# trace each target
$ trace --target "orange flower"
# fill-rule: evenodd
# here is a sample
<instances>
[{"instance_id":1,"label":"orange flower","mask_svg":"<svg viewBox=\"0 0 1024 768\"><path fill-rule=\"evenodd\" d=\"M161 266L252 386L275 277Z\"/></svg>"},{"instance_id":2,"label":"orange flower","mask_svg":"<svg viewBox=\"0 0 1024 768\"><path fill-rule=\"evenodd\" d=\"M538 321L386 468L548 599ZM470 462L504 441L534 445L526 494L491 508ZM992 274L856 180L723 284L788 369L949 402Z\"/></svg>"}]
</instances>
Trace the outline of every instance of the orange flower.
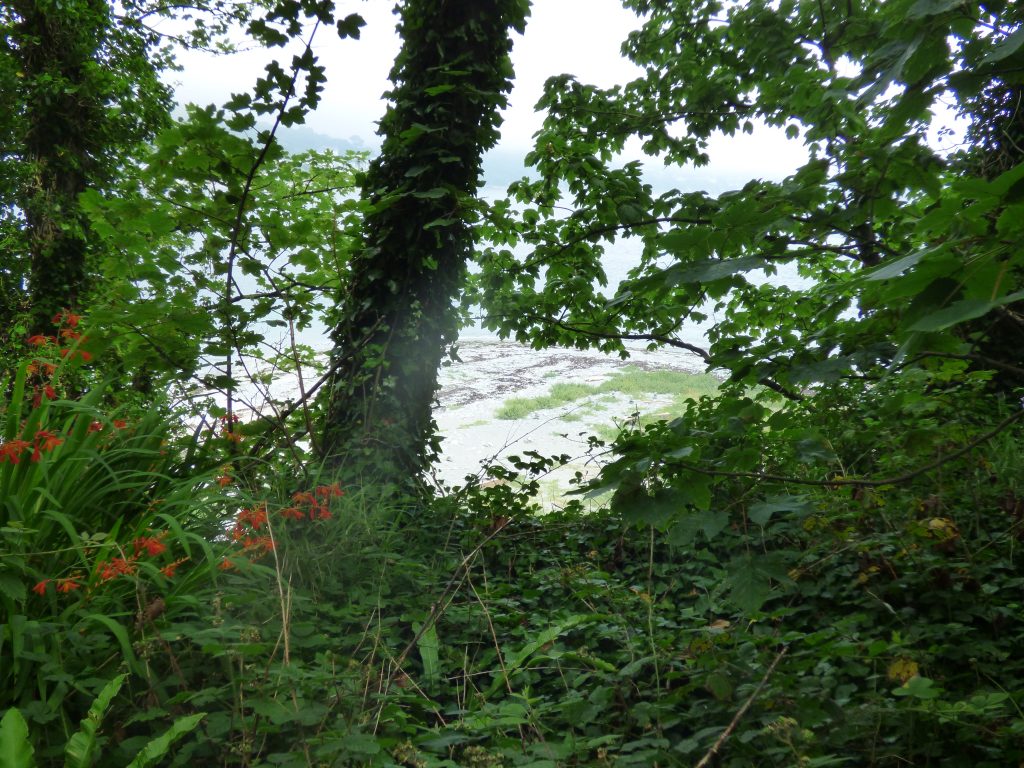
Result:
<instances>
[{"instance_id":1,"label":"orange flower","mask_svg":"<svg viewBox=\"0 0 1024 768\"><path fill-rule=\"evenodd\" d=\"M13 464L18 464L20 461L21 453L27 449L33 447L31 443L18 439L12 439L0 445L0 464L9 461Z\"/></svg>"},{"instance_id":2,"label":"orange flower","mask_svg":"<svg viewBox=\"0 0 1024 768\"><path fill-rule=\"evenodd\" d=\"M32 587L32 591L39 595L45 595L47 589L47 585L53 580L50 579L44 579Z\"/></svg>"},{"instance_id":3,"label":"orange flower","mask_svg":"<svg viewBox=\"0 0 1024 768\"><path fill-rule=\"evenodd\" d=\"M285 518L299 520L304 519L305 515L303 512L296 507L289 507L284 509L280 510L280 515Z\"/></svg>"},{"instance_id":4,"label":"orange flower","mask_svg":"<svg viewBox=\"0 0 1024 768\"><path fill-rule=\"evenodd\" d=\"M27 343L36 346L44 346L50 343L52 337L51 337L38 334L27 337Z\"/></svg>"},{"instance_id":5,"label":"orange flower","mask_svg":"<svg viewBox=\"0 0 1024 768\"><path fill-rule=\"evenodd\" d=\"M81 584L72 578L64 578L58 580L57 586L57 590L62 593L68 593L81 587Z\"/></svg>"},{"instance_id":6,"label":"orange flower","mask_svg":"<svg viewBox=\"0 0 1024 768\"><path fill-rule=\"evenodd\" d=\"M158 538L150 536L144 536L135 539L133 543L134 552L136 557L144 551L149 557L155 557L163 553L168 548Z\"/></svg>"},{"instance_id":7,"label":"orange flower","mask_svg":"<svg viewBox=\"0 0 1024 768\"><path fill-rule=\"evenodd\" d=\"M343 496L344 492L338 483L333 483L335 484L317 486L315 490L315 495L320 498L339 497Z\"/></svg>"},{"instance_id":8,"label":"orange flower","mask_svg":"<svg viewBox=\"0 0 1024 768\"><path fill-rule=\"evenodd\" d=\"M76 328L82 316L72 313L69 309L65 309L53 316L51 320L54 325L59 325L64 324L72 328Z\"/></svg>"},{"instance_id":9,"label":"orange flower","mask_svg":"<svg viewBox=\"0 0 1024 768\"><path fill-rule=\"evenodd\" d=\"M113 419L113 425L115 429L123 429L127 427L127 421L123 419Z\"/></svg>"},{"instance_id":10,"label":"orange flower","mask_svg":"<svg viewBox=\"0 0 1024 768\"><path fill-rule=\"evenodd\" d=\"M43 392L47 399L53 400L57 400L57 393L51 385L44 385Z\"/></svg>"},{"instance_id":11,"label":"orange flower","mask_svg":"<svg viewBox=\"0 0 1024 768\"><path fill-rule=\"evenodd\" d=\"M97 573L101 581L108 581L120 575L130 575L134 573L136 569L135 563L122 557L118 557L107 561L101 562L97 567Z\"/></svg>"},{"instance_id":12,"label":"orange flower","mask_svg":"<svg viewBox=\"0 0 1024 768\"><path fill-rule=\"evenodd\" d=\"M225 558L217 565L218 569L226 571L236 569L237 567L234 562L227 558Z\"/></svg>"},{"instance_id":13,"label":"orange flower","mask_svg":"<svg viewBox=\"0 0 1024 768\"><path fill-rule=\"evenodd\" d=\"M92 421L88 428L88 432L95 432L102 431L104 427L103 422L96 421Z\"/></svg>"},{"instance_id":14,"label":"orange flower","mask_svg":"<svg viewBox=\"0 0 1024 768\"><path fill-rule=\"evenodd\" d=\"M91 353L85 350L79 350L79 354L84 362L88 363L92 360L93 356Z\"/></svg>"},{"instance_id":15,"label":"orange flower","mask_svg":"<svg viewBox=\"0 0 1024 768\"><path fill-rule=\"evenodd\" d=\"M324 520L331 519L333 516L329 509L325 506L321 506L310 510L310 519L317 519Z\"/></svg>"},{"instance_id":16,"label":"orange flower","mask_svg":"<svg viewBox=\"0 0 1024 768\"><path fill-rule=\"evenodd\" d=\"M222 489L228 485L232 482L231 476L227 474L224 474L216 478L217 483Z\"/></svg>"},{"instance_id":17,"label":"orange flower","mask_svg":"<svg viewBox=\"0 0 1024 768\"><path fill-rule=\"evenodd\" d=\"M52 376L55 372L57 367L56 364L36 359L32 361L27 368L27 372L31 374L42 373L48 376Z\"/></svg>"},{"instance_id":18,"label":"orange flower","mask_svg":"<svg viewBox=\"0 0 1024 768\"><path fill-rule=\"evenodd\" d=\"M274 540L269 536L261 536L257 537L246 537L242 542L243 549L249 554L251 559L259 558L275 549Z\"/></svg>"},{"instance_id":19,"label":"orange flower","mask_svg":"<svg viewBox=\"0 0 1024 768\"><path fill-rule=\"evenodd\" d=\"M54 433L44 430L36 431L35 440L37 448L45 452L51 451L64 442L62 438L57 437Z\"/></svg>"},{"instance_id":20,"label":"orange flower","mask_svg":"<svg viewBox=\"0 0 1024 768\"><path fill-rule=\"evenodd\" d=\"M188 560L187 557L178 560L160 569L160 573L165 577L169 579L174 577L179 566Z\"/></svg>"},{"instance_id":21,"label":"orange flower","mask_svg":"<svg viewBox=\"0 0 1024 768\"><path fill-rule=\"evenodd\" d=\"M267 510L265 506L261 506L253 509L242 510L237 517L237 522L239 525L246 524L255 530L258 530L266 524L268 520Z\"/></svg>"}]
</instances>

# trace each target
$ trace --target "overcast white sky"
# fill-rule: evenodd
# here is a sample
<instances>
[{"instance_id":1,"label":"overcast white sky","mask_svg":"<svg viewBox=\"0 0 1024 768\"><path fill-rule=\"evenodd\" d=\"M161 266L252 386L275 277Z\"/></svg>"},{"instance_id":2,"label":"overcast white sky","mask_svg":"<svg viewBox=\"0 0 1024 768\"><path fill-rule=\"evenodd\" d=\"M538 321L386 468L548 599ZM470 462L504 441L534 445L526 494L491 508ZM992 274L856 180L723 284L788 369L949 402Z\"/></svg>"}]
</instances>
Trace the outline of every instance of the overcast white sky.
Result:
<instances>
[{"instance_id":1,"label":"overcast white sky","mask_svg":"<svg viewBox=\"0 0 1024 768\"><path fill-rule=\"evenodd\" d=\"M541 126L542 116L533 111L547 77L570 72L580 80L602 86L629 81L639 71L618 52L622 41L639 22L631 12L624 10L618 0L535 0L525 35L516 37L513 55L516 76L497 154L505 157L520 156L531 148L531 136ZM368 147L378 146L375 122L382 116L385 106L381 96L389 88L388 75L399 46L392 0L366 0L339 4L339 13L359 12L367 22L359 40L339 40L333 29L320 29L314 43L315 54L326 67L328 80L320 108L306 120L309 129L341 141L353 139ZM680 179L673 186L716 188L741 184L751 177L780 178L803 163L807 153L799 141L787 141L780 131L762 128L752 136L723 137L712 145L712 165ZM233 91L249 90L269 58L265 51L256 50L218 58L192 52L179 58L184 70L176 75L178 102L223 103Z\"/></svg>"}]
</instances>

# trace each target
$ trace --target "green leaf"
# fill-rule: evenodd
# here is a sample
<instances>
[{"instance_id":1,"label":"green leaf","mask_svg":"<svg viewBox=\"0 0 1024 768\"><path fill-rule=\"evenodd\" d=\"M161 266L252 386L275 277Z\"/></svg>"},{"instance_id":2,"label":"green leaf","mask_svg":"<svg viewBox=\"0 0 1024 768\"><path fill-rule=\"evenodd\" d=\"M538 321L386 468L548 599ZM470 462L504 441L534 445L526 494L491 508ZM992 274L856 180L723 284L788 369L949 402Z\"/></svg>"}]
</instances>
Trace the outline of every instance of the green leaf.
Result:
<instances>
[{"instance_id":1,"label":"green leaf","mask_svg":"<svg viewBox=\"0 0 1024 768\"><path fill-rule=\"evenodd\" d=\"M753 614L759 611L773 591L773 583L789 582L785 554L781 552L771 552L763 555L746 554L736 557L729 563L726 581L729 591L729 599L746 614Z\"/></svg>"},{"instance_id":2,"label":"green leaf","mask_svg":"<svg viewBox=\"0 0 1024 768\"><path fill-rule=\"evenodd\" d=\"M109 681L104 687L91 706L86 716L81 722L79 731L72 735L65 748L65 768L89 768L95 763L97 742L96 734L110 704L113 699L119 691L128 675L122 674Z\"/></svg>"},{"instance_id":3,"label":"green leaf","mask_svg":"<svg viewBox=\"0 0 1024 768\"><path fill-rule=\"evenodd\" d=\"M888 263L882 265L872 270L866 274L864 279L871 281L879 281L889 279L898 276L908 269L916 265L924 256L941 248L942 246L919 250Z\"/></svg>"},{"instance_id":4,"label":"green leaf","mask_svg":"<svg viewBox=\"0 0 1024 768\"><path fill-rule=\"evenodd\" d=\"M693 544L698 533L703 533L707 540L711 541L729 525L729 517L728 513L716 510L705 509L698 511L682 514L671 527L667 534L669 542L674 546L689 546Z\"/></svg>"},{"instance_id":5,"label":"green leaf","mask_svg":"<svg viewBox=\"0 0 1024 768\"><path fill-rule=\"evenodd\" d=\"M964 0L918 0L910 9L907 14L908 18L919 18L941 14L959 7L963 5Z\"/></svg>"},{"instance_id":6,"label":"green leaf","mask_svg":"<svg viewBox=\"0 0 1024 768\"><path fill-rule=\"evenodd\" d=\"M27 595L26 587L22 579L12 573L5 572L0 574L0 591L12 600L19 601L26 599Z\"/></svg>"},{"instance_id":7,"label":"green leaf","mask_svg":"<svg viewBox=\"0 0 1024 768\"><path fill-rule=\"evenodd\" d=\"M336 26L338 35L342 39L348 38L359 39L361 29L366 23L364 19L358 14L353 13L338 21Z\"/></svg>"},{"instance_id":8,"label":"green leaf","mask_svg":"<svg viewBox=\"0 0 1024 768\"><path fill-rule=\"evenodd\" d=\"M1005 304L1024 299L1024 290L1001 297L994 301L978 299L962 299L939 311L926 316L910 327L909 331L926 332L932 332L939 331L960 323L983 316L992 310Z\"/></svg>"},{"instance_id":9,"label":"green leaf","mask_svg":"<svg viewBox=\"0 0 1024 768\"><path fill-rule=\"evenodd\" d=\"M17 708L10 708L0 722L0 768L34 768L35 764L33 757L34 751L29 739L29 731L26 721Z\"/></svg>"},{"instance_id":10,"label":"green leaf","mask_svg":"<svg viewBox=\"0 0 1024 768\"><path fill-rule=\"evenodd\" d=\"M543 647L553 642L564 633L582 624L593 621L595 617L589 614L582 614L573 616L541 632L532 640L523 645L519 650L506 655L504 672L510 675L524 665L528 659ZM502 672L498 672L490 690L497 690L503 682Z\"/></svg>"},{"instance_id":11,"label":"green leaf","mask_svg":"<svg viewBox=\"0 0 1024 768\"><path fill-rule=\"evenodd\" d=\"M424 191L412 193L412 196L419 199L438 199L447 196L449 193L448 189L441 187L437 187Z\"/></svg>"},{"instance_id":12,"label":"green leaf","mask_svg":"<svg viewBox=\"0 0 1024 768\"><path fill-rule=\"evenodd\" d=\"M750 563L746 562L739 566L731 568L728 583L730 590L729 594L731 601L746 614L752 614L757 612L768 598L771 592L770 578L751 567L745 567Z\"/></svg>"},{"instance_id":13,"label":"green leaf","mask_svg":"<svg viewBox=\"0 0 1024 768\"><path fill-rule=\"evenodd\" d=\"M709 674L706 680L706 686L713 696L720 701L727 701L731 699L734 691L734 685L728 676L723 671L719 670Z\"/></svg>"},{"instance_id":14,"label":"green leaf","mask_svg":"<svg viewBox=\"0 0 1024 768\"><path fill-rule=\"evenodd\" d=\"M915 675L900 687L893 690L893 695L901 697L911 697L923 700L928 700L938 698L943 692L941 688L935 684L934 680L927 678Z\"/></svg>"},{"instance_id":15,"label":"green leaf","mask_svg":"<svg viewBox=\"0 0 1024 768\"><path fill-rule=\"evenodd\" d=\"M1002 60L1016 53L1024 43L1024 26L998 43L981 61L982 64L991 64Z\"/></svg>"},{"instance_id":16,"label":"green leaf","mask_svg":"<svg viewBox=\"0 0 1024 768\"><path fill-rule=\"evenodd\" d=\"M381 746L373 734L355 731L347 733L343 738L344 751L360 758L364 758L378 754L381 750ZM356 764L367 764L358 759Z\"/></svg>"},{"instance_id":17,"label":"green leaf","mask_svg":"<svg viewBox=\"0 0 1024 768\"><path fill-rule=\"evenodd\" d=\"M764 501L753 504L748 511L748 518L757 525L763 526L767 524L774 513L778 512L795 511L805 514L811 509L811 504L804 496L795 496L786 495L772 497Z\"/></svg>"},{"instance_id":18,"label":"green leaf","mask_svg":"<svg viewBox=\"0 0 1024 768\"><path fill-rule=\"evenodd\" d=\"M805 431L803 437L796 442L795 447L798 460L803 463L811 464L819 461L828 463L836 460L836 456L827 438L813 431Z\"/></svg>"},{"instance_id":19,"label":"green leaf","mask_svg":"<svg viewBox=\"0 0 1024 768\"><path fill-rule=\"evenodd\" d=\"M435 622L431 624L420 634L420 625L413 624L413 630L419 634L417 646L424 668L424 679L430 691L436 690L440 683L439 640Z\"/></svg>"},{"instance_id":20,"label":"green leaf","mask_svg":"<svg viewBox=\"0 0 1024 768\"><path fill-rule=\"evenodd\" d=\"M129 764L126 768L144 768L162 759L174 743L195 729L207 713L198 713L177 719L168 731L148 743Z\"/></svg>"},{"instance_id":21,"label":"green leaf","mask_svg":"<svg viewBox=\"0 0 1024 768\"><path fill-rule=\"evenodd\" d=\"M677 264L670 267L665 271L665 282L670 285L710 282L728 277L738 273L744 272L763 267L765 263L762 258L754 256L748 256L732 259L712 259L686 264Z\"/></svg>"}]
</instances>

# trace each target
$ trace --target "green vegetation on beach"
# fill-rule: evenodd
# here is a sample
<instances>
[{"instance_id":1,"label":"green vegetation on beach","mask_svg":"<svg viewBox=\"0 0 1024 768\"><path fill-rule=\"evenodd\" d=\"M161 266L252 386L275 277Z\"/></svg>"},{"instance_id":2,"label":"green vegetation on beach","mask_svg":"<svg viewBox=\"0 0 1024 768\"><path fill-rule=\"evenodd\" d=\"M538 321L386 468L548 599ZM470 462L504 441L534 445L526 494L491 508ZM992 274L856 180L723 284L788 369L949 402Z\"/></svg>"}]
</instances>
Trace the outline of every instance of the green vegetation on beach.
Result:
<instances>
[{"instance_id":1,"label":"green vegetation on beach","mask_svg":"<svg viewBox=\"0 0 1024 768\"><path fill-rule=\"evenodd\" d=\"M552 409L604 394L632 398L638 398L647 395L672 395L672 409L681 409L687 400L713 394L721 383L711 374L698 374L667 370L645 370L629 365L624 370L615 372L605 381L593 385L561 382L552 385L547 394L532 398L510 398L496 411L496 418L503 420L518 420L538 411Z\"/></svg>"}]
</instances>

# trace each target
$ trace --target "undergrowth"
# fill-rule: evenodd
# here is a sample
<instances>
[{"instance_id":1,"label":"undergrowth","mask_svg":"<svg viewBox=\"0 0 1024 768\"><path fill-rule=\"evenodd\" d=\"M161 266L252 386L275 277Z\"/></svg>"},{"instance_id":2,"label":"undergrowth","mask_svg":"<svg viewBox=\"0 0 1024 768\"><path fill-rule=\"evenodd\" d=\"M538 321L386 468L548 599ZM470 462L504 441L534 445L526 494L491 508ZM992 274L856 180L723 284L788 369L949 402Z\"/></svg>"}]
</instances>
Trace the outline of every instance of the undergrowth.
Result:
<instances>
[{"instance_id":1,"label":"undergrowth","mask_svg":"<svg viewBox=\"0 0 1024 768\"><path fill-rule=\"evenodd\" d=\"M820 394L814 421L834 438L825 445L802 427L787 432L786 410L730 395L700 400L675 421L638 425L621 435L601 487L580 487L580 495L612 498L610 506L588 511L578 496L542 514L535 500L556 460L531 453L445 497L390 504L371 489L339 485L315 467L249 463L211 464L220 434L192 446L152 415L115 421L93 401L45 400L27 408L19 463L0 463L0 480L20 489L4 499L2 670L8 739L22 717L39 766L60 765L93 701L107 702L89 765L121 767L169 732L178 740L163 764L243 766L721 766L934 765L994 768L1024 761L1022 569L1018 550L1024 534L1024 476L1015 458L1020 429L1008 429L955 455L1013 408L991 413L970 404L971 383L923 398L896 382L865 394L856 388ZM695 453L688 440L709 455L759 456L761 470L829 480L787 483L730 473L699 482L686 463ZM846 478L904 473L935 455L936 448L956 457L903 483L849 485ZM5 445L17 447L18 421L8 405ZM855 409L871 432L849 422ZM631 452L662 458L643 465Z\"/></svg>"}]
</instances>

